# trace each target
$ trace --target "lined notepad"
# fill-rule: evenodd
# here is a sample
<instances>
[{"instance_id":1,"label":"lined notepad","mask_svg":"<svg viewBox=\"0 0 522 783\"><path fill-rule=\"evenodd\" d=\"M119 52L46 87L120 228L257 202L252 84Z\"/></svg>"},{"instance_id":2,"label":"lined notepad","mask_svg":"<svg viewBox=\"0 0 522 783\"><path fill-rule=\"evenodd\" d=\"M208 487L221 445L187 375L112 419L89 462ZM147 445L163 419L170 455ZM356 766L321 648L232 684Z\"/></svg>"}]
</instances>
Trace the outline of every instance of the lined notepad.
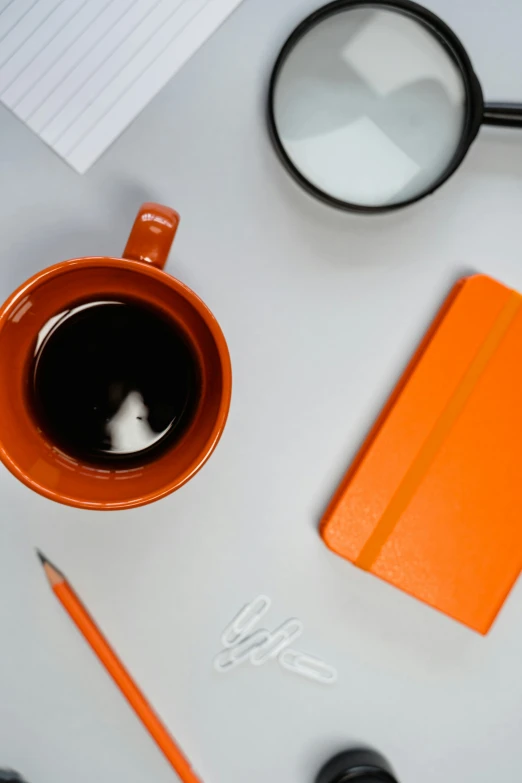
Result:
<instances>
[{"instance_id":1,"label":"lined notepad","mask_svg":"<svg viewBox=\"0 0 522 783\"><path fill-rule=\"evenodd\" d=\"M0 100L79 173L85 172L154 96L239 4L242 0L0 0Z\"/></svg>"}]
</instances>

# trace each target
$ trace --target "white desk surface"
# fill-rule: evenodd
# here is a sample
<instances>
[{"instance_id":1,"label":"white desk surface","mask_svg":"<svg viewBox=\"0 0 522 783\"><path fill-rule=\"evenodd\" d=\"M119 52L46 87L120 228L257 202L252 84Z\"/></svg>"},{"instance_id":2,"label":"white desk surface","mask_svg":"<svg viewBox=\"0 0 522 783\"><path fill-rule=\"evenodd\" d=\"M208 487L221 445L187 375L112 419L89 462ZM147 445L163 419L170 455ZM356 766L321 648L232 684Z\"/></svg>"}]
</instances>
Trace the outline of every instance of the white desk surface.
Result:
<instances>
[{"instance_id":1,"label":"white desk surface","mask_svg":"<svg viewBox=\"0 0 522 783\"><path fill-rule=\"evenodd\" d=\"M520 783L522 770L522 582L514 589L488 638L481 637L334 556L321 543L316 529L322 510L416 344L456 277L480 269L522 291L522 135L515 131L483 130L460 171L432 198L394 215L363 217L339 213L312 200L290 180L273 154L265 129L264 102L269 71L279 47L294 25L316 5L316 0L247 0L85 177L74 173L6 110L0 110L0 298L37 270L71 256L121 253L139 203L148 199L178 208L183 220L167 269L196 290L216 314L228 339L234 368L234 396L229 423L218 450L203 471L183 489L153 506L108 515L75 510L41 499L0 469L0 764L18 768L33 783L170 783L173 773L48 590L32 547L40 546L65 572L207 783L312 783L318 767L333 753L355 742L371 743L390 758L402 783ZM241 605L261 591L274 598L271 625L296 615L306 626L300 646L338 666L339 684L326 689L282 671L277 664L241 668L223 677L212 671L221 631ZM489 98L522 99L522 4L517 0L431 0L430 4L464 40Z\"/></svg>"}]
</instances>

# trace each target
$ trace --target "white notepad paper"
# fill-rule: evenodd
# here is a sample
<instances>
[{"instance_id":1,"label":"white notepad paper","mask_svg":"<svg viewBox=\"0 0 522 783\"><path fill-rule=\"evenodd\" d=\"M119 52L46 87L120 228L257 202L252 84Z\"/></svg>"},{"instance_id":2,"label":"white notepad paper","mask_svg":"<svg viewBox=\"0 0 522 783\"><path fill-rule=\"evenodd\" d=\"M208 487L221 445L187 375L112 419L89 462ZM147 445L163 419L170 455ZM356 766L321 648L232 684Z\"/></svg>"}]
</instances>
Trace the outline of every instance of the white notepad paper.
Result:
<instances>
[{"instance_id":1,"label":"white notepad paper","mask_svg":"<svg viewBox=\"0 0 522 783\"><path fill-rule=\"evenodd\" d=\"M85 172L154 96L239 4L242 0L0 0L0 100L79 173Z\"/></svg>"}]
</instances>

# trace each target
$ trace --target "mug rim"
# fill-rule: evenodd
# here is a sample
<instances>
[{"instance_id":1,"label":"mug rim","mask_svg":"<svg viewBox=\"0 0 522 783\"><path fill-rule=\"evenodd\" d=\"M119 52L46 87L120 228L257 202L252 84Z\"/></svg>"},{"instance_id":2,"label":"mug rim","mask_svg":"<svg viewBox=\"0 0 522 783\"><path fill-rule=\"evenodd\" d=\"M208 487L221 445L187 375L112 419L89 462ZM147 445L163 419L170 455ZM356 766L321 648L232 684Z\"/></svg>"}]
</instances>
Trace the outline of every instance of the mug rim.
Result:
<instances>
[{"instance_id":1,"label":"mug rim","mask_svg":"<svg viewBox=\"0 0 522 783\"><path fill-rule=\"evenodd\" d=\"M18 287L5 301L0 307L0 333L2 332L13 310L22 298L38 288L44 283L54 279L72 269L107 267L131 271L151 278L170 288L187 300L206 324L215 343L221 367L223 379L221 400L214 425L200 454L191 467L185 474L175 477L167 484L161 488L132 499L100 503L96 501L89 503L68 496L43 486L29 476L10 455L5 448L0 434L0 459L12 474L30 489L51 500L73 507L89 510L120 510L142 506L165 497L185 484L203 467L215 449L223 433L228 416L231 401L232 373L229 350L221 328L213 313L196 293L178 279L164 270L146 262L138 260L105 256L94 256L69 259L57 263L37 272Z\"/></svg>"}]
</instances>

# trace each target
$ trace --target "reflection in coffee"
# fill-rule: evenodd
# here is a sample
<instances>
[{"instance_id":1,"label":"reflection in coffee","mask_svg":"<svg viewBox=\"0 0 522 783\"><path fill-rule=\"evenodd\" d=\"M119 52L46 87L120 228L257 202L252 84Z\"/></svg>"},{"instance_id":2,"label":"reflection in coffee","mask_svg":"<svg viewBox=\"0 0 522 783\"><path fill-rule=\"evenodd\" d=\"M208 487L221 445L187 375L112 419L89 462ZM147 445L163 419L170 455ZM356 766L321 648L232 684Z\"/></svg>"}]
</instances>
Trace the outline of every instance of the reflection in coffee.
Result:
<instances>
[{"instance_id":1,"label":"reflection in coffee","mask_svg":"<svg viewBox=\"0 0 522 783\"><path fill-rule=\"evenodd\" d=\"M96 465L135 465L153 460L183 434L196 409L200 391L200 381L195 356L183 334L174 322L155 311L134 301L99 301L85 303L55 317L41 331L36 345L31 382L34 409L41 428L56 445L69 455Z\"/></svg>"}]
</instances>

